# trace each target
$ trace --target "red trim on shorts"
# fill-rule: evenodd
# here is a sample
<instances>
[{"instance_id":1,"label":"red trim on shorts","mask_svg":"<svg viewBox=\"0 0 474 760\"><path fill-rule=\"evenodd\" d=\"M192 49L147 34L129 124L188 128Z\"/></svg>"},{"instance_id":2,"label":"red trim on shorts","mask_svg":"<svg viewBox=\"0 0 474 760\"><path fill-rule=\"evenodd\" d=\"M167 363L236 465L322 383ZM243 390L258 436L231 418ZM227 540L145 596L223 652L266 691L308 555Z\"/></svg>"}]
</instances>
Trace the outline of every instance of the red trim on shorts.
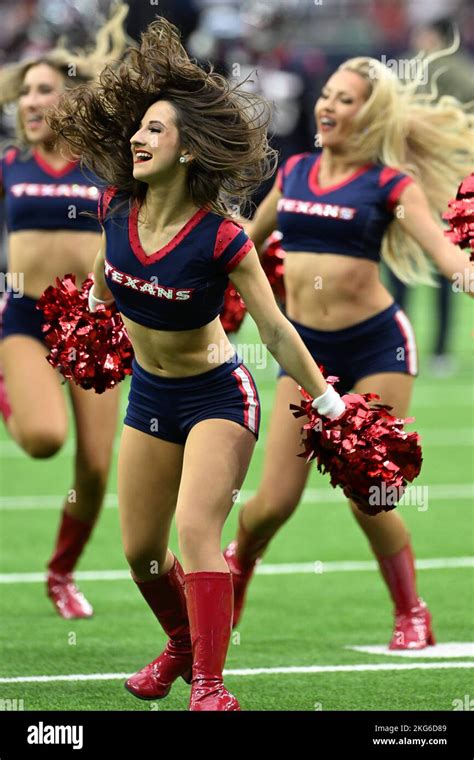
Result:
<instances>
[{"instance_id":1,"label":"red trim on shorts","mask_svg":"<svg viewBox=\"0 0 474 760\"><path fill-rule=\"evenodd\" d=\"M5 291L0 298L0 340L3 336L3 326L5 314L9 303L11 299L11 291Z\"/></svg>"},{"instance_id":2,"label":"red trim on shorts","mask_svg":"<svg viewBox=\"0 0 474 760\"><path fill-rule=\"evenodd\" d=\"M403 337L404 343L405 355L408 372L411 376L416 376L418 372L417 350L415 336L413 329L409 320L404 311L400 309L394 314L394 318L398 326Z\"/></svg>"},{"instance_id":3,"label":"red trim on shorts","mask_svg":"<svg viewBox=\"0 0 474 760\"><path fill-rule=\"evenodd\" d=\"M232 376L236 379L239 388L244 398L244 426L256 435L258 430L260 412L258 398L258 394L252 377L247 369L241 364L237 369L232 372ZM252 404L242 378L238 372L243 372L250 386L252 394L254 398L255 404ZM253 422L251 420L251 406L255 414Z\"/></svg>"}]
</instances>

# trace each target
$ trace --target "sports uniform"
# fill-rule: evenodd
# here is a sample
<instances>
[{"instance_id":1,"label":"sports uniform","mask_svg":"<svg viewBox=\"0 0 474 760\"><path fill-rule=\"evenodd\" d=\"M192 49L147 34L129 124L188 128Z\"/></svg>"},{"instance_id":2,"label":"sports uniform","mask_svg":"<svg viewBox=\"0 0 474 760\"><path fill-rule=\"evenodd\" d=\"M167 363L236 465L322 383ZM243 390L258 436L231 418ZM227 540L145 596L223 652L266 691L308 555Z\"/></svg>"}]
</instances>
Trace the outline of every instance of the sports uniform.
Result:
<instances>
[{"instance_id":1,"label":"sports uniform","mask_svg":"<svg viewBox=\"0 0 474 760\"><path fill-rule=\"evenodd\" d=\"M104 271L106 283L120 312L131 320L150 329L170 331L196 330L212 322L221 312L229 275L254 245L240 226L205 209L199 209L167 245L150 255L146 254L141 245L138 232L138 203L109 187L99 198L98 214L106 236ZM167 696L173 682L179 677L192 684L190 710L239 710L238 702L224 687L222 674L229 641L233 599L232 581L229 572L193 572L185 574L176 556L172 568L165 574L149 581L140 581L132 574L138 589L170 639L161 655L127 680L125 686L133 695L143 699L158 699ZM206 372L195 375L164 378L146 371L135 359L125 424L146 434L183 446L192 427L202 420L213 418L231 420L248 429L258 439L260 416L259 398L252 376L235 353L231 359Z\"/></svg>"},{"instance_id":2,"label":"sports uniform","mask_svg":"<svg viewBox=\"0 0 474 760\"><path fill-rule=\"evenodd\" d=\"M229 273L254 246L240 226L209 211L199 209L170 243L151 255L147 255L140 244L137 227L138 205L131 204L113 189L108 189L101 197L99 203L99 217L106 233L105 279L120 312L133 321L152 329L177 331L197 329L209 323L220 314ZM234 355L232 359L204 373L187 377L165 378L147 372L135 359L125 424L165 440L183 444L192 426L203 419L216 418L233 420L247 428L258 438L260 411L258 394L253 378L238 356Z\"/></svg>"},{"instance_id":3,"label":"sports uniform","mask_svg":"<svg viewBox=\"0 0 474 760\"><path fill-rule=\"evenodd\" d=\"M284 235L281 244L289 258L299 252L333 254L379 262L382 240L393 218L396 205L404 189L412 182L411 178L395 169L369 162L339 184L321 188L318 181L321 151L290 156L278 170L277 185L282 194L277 205L278 229ZM370 318L343 329L331 331L317 330L290 319L315 361L331 375L339 377L337 388L341 394L348 393L361 378L380 373L395 372L416 376L418 371L417 351L414 334L408 318L395 302ZM414 559L410 542L397 553L389 556L377 556L380 569L389 589L395 608L395 628L390 649L422 648L434 642L429 611L416 592ZM258 561L272 537L268 535L256 536L247 532L243 524L241 511L238 536L226 549L225 556L233 575L234 591L234 627L238 622L242 611L246 590ZM288 375L281 367L277 377Z\"/></svg>"},{"instance_id":4,"label":"sports uniform","mask_svg":"<svg viewBox=\"0 0 474 760\"><path fill-rule=\"evenodd\" d=\"M24 230L67 230L77 232L100 232L100 227L95 216L99 194L99 180L93 175L84 173L77 162L71 162L59 170L53 169L35 149L23 155L19 149L11 148L0 161L0 185L5 196L6 224L9 233ZM36 299L26 295L19 297L13 292L7 292L1 310L0 337L5 338L9 335L22 334L43 341L42 327L44 320L42 312L36 309ZM93 212L91 216L84 215L83 212Z\"/></svg>"},{"instance_id":5,"label":"sports uniform","mask_svg":"<svg viewBox=\"0 0 474 760\"><path fill-rule=\"evenodd\" d=\"M333 186L320 188L318 182L320 153L305 153L290 157L279 169L277 180L282 195L277 208L279 229L283 234L282 246L289 256L301 252L337 254L379 262L382 240L393 217L393 211L404 188L412 182L411 178L396 170L376 164L368 164L360 168L349 178ZM400 372L415 376L418 371L417 351L413 330L407 317L395 302L386 309L368 319L340 330L330 331L316 330L290 319L316 361L324 366L327 372L340 378L338 389L341 394L349 391L359 379L368 375L385 372ZM288 374L280 367L279 377Z\"/></svg>"}]
</instances>

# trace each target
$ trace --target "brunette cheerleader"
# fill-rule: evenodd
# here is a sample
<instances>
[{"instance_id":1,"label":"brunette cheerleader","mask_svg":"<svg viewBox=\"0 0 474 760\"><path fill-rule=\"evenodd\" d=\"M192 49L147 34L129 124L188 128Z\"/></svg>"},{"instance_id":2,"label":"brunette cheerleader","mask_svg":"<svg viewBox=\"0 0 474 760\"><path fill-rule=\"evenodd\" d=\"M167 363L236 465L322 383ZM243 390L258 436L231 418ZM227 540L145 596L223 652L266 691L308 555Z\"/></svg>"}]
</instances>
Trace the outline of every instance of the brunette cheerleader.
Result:
<instances>
[{"instance_id":1,"label":"brunette cheerleader","mask_svg":"<svg viewBox=\"0 0 474 760\"><path fill-rule=\"evenodd\" d=\"M274 153L267 145L268 108L265 102L189 60L175 27L160 19L143 34L139 51L132 51L118 72L104 71L99 89L83 87L65 96L51 125L110 186L99 201L99 213L105 234L95 266L95 283L90 295L91 311L115 299L135 351L132 381L119 455L119 502L124 549L137 587L169 638L163 654L126 681L126 689L144 700L165 697L178 676L192 683L190 710L239 710L238 700L225 689L222 676L233 619L233 580L221 551L221 532L236 493L244 479L258 435L261 410L254 380L226 337L219 316L229 276L242 295L266 345L283 367L309 391L319 412L335 419L346 408L338 393L326 383L298 333L278 308L251 239L229 217L229 199L243 201L273 171ZM175 513L183 567L168 547L170 524Z\"/></svg>"}]
</instances>

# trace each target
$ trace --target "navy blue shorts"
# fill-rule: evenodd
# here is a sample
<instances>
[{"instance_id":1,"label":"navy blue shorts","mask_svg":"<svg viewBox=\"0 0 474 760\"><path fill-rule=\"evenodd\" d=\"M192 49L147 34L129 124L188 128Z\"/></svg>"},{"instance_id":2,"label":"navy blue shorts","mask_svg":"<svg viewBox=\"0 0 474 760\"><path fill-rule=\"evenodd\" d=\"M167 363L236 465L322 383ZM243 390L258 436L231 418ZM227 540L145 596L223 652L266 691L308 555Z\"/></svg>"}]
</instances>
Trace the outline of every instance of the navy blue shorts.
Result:
<instances>
[{"instance_id":1,"label":"navy blue shorts","mask_svg":"<svg viewBox=\"0 0 474 760\"><path fill-rule=\"evenodd\" d=\"M14 297L13 292L8 292L4 296L0 305L0 338L5 338L10 335L25 335L37 339L44 344L44 339L42 329L44 322L44 313L36 308L37 299L24 295L20 297Z\"/></svg>"},{"instance_id":2,"label":"navy blue shorts","mask_svg":"<svg viewBox=\"0 0 474 760\"><path fill-rule=\"evenodd\" d=\"M156 437L175 443L184 444L188 434L194 425L203 420L213 418L232 420L250 430L258 441L260 418L260 405L258 393L251 374L238 356L234 355L233 359L207 372L193 376L169 378L159 377L146 371L134 360L128 404L124 424Z\"/></svg>"},{"instance_id":3,"label":"navy blue shorts","mask_svg":"<svg viewBox=\"0 0 474 760\"><path fill-rule=\"evenodd\" d=\"M315 330L290 320L318 365L323 365L328 374L338 376L340 380L336 387L340 393L346 393L352 389L357 381L364 377L377 373L394 372L417 376L418 370L417 349L413 330L407 316L395 302L390 307L368 319L342 330L332 331ZM278 377L289 374L280 368Z\"/></svg>"}]
</instances>

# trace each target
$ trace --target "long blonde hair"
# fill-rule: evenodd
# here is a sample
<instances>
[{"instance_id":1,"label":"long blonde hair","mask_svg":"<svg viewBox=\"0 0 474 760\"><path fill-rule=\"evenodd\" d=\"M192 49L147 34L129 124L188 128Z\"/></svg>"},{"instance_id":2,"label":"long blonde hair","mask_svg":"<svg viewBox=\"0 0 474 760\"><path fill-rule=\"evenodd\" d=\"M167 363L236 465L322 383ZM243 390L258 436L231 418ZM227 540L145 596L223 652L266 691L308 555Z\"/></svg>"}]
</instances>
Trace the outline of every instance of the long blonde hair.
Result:
<instances>
[{"instance_id":1,"label":"long blonde hair","mask_svg":"<svg viewBox=\"0 0 474 760\"><path fill-rule=\"evenodd\" d=\"M354 128L345 146L350 155L356 155L359 163L377 162L400 170L414 178L424 191L435 219L440 223L440 215L446 210L448 200L455 196L458 184L472 169L474 162L474 117L466 112L470 104L462 105L451 96L443 96L437 101L436 83L432 82L430 93L417 93L429 65L435 58L448 55L460 46L457 39L451 48L426 56L420 55L414 59L417 76L408 82L403 82L381 61L367 57L352 58L340 65L339 69L356 72L368 82L369 97L354 118ZM432 266L414 239L405 233L399 224L391 222L382 244L382 257L395 274L405 283L424 282L433 285Z\"/></svg>"},{"instance_id":2,"label":"long blonde hair","mask_svg":"<svg viewBox=\"0 0 474 760\"><path fill-rule=\"evenodd\" d=\"M77 50L73 52L67 49L62 38L58 42L56 47L42 55L32 58L27 58L17 63L4 65L0 69L0 106L16 102L19 97L24 78L28 70L34 66L44 63L61 73L64 79L66 90L85 82L96 81L104 67L118 62L126 48L132 41L126 35L123 23L129 11L128 5L118 0L111 16L97 33L94 42L89 50ZM16 138L19 145L24 147L28 144L18 110L16 120Z\"/></svg>"}]
</instances>

